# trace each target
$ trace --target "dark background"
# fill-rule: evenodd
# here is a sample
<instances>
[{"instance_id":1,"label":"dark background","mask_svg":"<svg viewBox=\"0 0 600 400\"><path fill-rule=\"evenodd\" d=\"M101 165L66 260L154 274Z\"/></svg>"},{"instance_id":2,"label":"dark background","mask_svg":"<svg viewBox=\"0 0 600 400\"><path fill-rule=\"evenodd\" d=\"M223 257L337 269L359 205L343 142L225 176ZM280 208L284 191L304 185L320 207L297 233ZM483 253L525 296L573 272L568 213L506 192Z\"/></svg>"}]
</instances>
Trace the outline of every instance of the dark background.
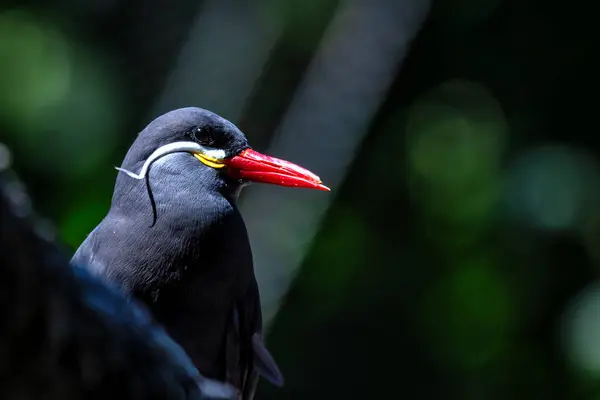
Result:
<instances>
[{"instance_id":1,"label":"dark background","mask_svg":"<svg viewBox=\"0 0 600 400\"><path fill-rule=\"evenodd\" d=\"M193 105L208 108L235 122L259 151L285 149L332 185L332 194L298 194L321 210L314 231L304 231L300 269L288 268L287 282L297 275L270 326L268 342L287 380L283 390L261 383L259 399L374 399L378 398L463 399L596 399L600 392L600 287L598 279L600 226L600 181L597 97L599 91L597 18L592 2L540 0L434 0L421 26L418 14L429 5L424 1L333 1L329 0L247 1L51 0L11 3L0 9L0 141L11 150L13 165L32 193L36 208L57 226L59 238L73 251L107 211L118 164L137 133L154 117L174 107ZM303 89L317 97L331 94L331 86L343 93L334 107L318 107L323 124L309 125L292 147L285 147L285 132L294 129L294 121L314 118L309 105L295 107L300 116L285 123ZM379 39L365 46L356 42L367 35L355 29L338 29L333 45L328 36L348 7L358 27L365 17L366 32ZM317 54L338 45L349 55L327 66ZM263 293L276 286L287 287L256 265ZM253 223L287 217L241 207ZM235 80L253 65L259 65L247 87ZM358 87L376 87L371 104L356 94ZM178 65L189 63L185 80L170 79ZM242 207L251 195L271 189L256 185L243 193ZM352 68L354 57L369 66L371 73ZM332 167L340 153L352 161L337 169ZM368 23L374 14L388 16L382 23ZM292 189L275 188L291 198L298 193ZM311 142L331 151L312 151ZM376 78L393 71L384 84ZM363 115L364 124L346 116ZM307 75L323 78L306 84ZM393 43L407 44L404 54Z\"/></svg>"}]
</instances>

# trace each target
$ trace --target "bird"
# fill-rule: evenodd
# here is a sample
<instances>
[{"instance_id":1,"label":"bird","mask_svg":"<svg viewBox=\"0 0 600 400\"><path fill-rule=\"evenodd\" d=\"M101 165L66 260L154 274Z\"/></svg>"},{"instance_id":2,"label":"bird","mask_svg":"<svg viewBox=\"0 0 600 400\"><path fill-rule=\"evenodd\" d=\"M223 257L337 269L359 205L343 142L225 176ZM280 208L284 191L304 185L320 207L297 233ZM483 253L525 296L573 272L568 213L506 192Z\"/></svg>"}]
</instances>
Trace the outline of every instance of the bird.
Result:
<instances>
[{"instance_id":1,"label":"bird","mask_svg":"<svg viewBox=\"0 0 600 400\"><path fill-rule=\"evenodd\" d=\"M260 153L252 148L243 132L230 121L208 110L196 107L187 107L170 111L154 119L137 135L118 170L110 208L107 214L85 239L73 256L72 263L84 266L94 275L118 286L124 293L145 303L157 320L190 357L202 375L234 386L241 400L251 400L254 396L260 375L276 386L283 386L283 377L276 363L264 344L259 290L254 271L253 258L247 230L237 204L241 190L254 181L282 186L330 191L317 175L294 163Z\"/></svg>"},{"instance_id":2,"label":"bird","mask_svg":"<svg viewBox=\"0 0 600 400\"><path fill-rule=\"evenodd\" d=\"M50 222L36 215L24 186L14 172L0 168L0 274L0 291L4 300L0 302L0 377L0 399L44 399L49 400L104 399L116 396L130 399L199 400L235 400L236 393L233 387L203 377L185 352L152 317L144 305L125 296L117 289L94 277L83 268L69 268L69 256L59 243Z\"/></svg>"}]
</instances>

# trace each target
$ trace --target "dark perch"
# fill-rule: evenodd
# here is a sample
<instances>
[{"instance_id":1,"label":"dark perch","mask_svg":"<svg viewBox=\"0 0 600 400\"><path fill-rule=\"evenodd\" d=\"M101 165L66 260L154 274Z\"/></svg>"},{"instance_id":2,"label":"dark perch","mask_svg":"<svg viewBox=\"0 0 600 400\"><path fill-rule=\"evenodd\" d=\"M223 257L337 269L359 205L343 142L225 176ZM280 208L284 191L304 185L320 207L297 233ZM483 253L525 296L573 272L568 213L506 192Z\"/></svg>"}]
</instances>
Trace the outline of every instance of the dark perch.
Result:
<instances>
[{"instance_id":1,"label":"dark perch","mask_svg":"<svg viewBox=\"0 0 600 400\"><path fill-rule=\"evenodd\" d=\"M82 269L73 269L68 266L69 260L52 241L45 239L35 218L27 209L28 200L15 178L9 172L0 171L0 352L0 398L4 400L50 399L98 399L109 400L118 397L129 399L232 399L235 395L229 387L202 377L180 347L167 336L162 329L153 322L144 308L129 301L121 295L92 278Z\"/></svg>"}]
</instances>

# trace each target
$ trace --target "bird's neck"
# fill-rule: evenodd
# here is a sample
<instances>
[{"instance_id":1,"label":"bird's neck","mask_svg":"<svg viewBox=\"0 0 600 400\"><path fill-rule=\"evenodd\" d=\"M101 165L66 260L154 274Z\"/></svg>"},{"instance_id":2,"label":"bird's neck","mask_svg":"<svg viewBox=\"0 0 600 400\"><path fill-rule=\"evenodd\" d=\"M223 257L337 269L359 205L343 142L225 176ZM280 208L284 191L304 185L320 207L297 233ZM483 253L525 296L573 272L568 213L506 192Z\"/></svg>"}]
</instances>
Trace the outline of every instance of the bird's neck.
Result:
<instances>
[{"instance_id":1,"label":"bird's neck","mask_svg":"<svg viewBox=\"0 0 600 400\"><path fill-rule=\"evenodd\" d=\"M163 226L165 232L182 229L189 233L195 227L202 229L219 221L225 213L237 212L236 204L241 190L244 185L235 180L228 179L218 170L204 166L188 154L181 154L162 158L153 164L146 179L136 180L123 173L118 174L111 209L112 214L150 226ZM134 171L138 170L140 166L134 165Z\"/></svg>"}]
</instances>

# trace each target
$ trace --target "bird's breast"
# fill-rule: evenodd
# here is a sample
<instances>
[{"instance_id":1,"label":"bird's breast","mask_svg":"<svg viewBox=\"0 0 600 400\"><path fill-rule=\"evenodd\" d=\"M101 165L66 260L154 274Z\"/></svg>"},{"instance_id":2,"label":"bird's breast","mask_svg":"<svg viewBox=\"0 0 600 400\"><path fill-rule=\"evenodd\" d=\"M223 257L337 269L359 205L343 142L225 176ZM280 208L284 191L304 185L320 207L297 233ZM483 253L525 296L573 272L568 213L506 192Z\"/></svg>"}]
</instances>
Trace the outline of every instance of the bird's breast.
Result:
<instances>
[{"instance_id":1,"label":"bird's breast","mask_svg":"<svg viewBox=\"0 0 600 400\"><path fill-rule=\"evenodd\" d=\"M175 192L170 196L163 190L156 193L156 220L153 224L150 204L144 203L145 198L132 199L130 205L123 203L125 197L121 198L116 207L94 234L102 244L96 258L101 259L106 266L105 272L109 279L120 284L129 292L145 302L158 320L191 357L202 373L210 377L219 378L223 371L223 341L230 323L234 305L244 294L254 278L252 255L245 225L240 214L234 204L218 193L196 192L187 189L185 195ZM155 188L160 183L154 180Z\"/></svg>"},{"instance_id":2,"label":"bird's breast","mask_svg":"<svg viewBox=\"0 0 600 400\"><path fill-rule=\"evenodd\" d=\"M159 287L155 293L150 292L146 300L157 319L184 348L202 373L210 377L223 379L224 365L223 348L227 330L230 323L234 304L244 293L252 275L251 254L238 243L230 243L225 237L217 242L211 241L211 246L203 246L200 252L181 260L181 264L172 267L179 271L177 278Z\"/></svg>"}]
</instances>

